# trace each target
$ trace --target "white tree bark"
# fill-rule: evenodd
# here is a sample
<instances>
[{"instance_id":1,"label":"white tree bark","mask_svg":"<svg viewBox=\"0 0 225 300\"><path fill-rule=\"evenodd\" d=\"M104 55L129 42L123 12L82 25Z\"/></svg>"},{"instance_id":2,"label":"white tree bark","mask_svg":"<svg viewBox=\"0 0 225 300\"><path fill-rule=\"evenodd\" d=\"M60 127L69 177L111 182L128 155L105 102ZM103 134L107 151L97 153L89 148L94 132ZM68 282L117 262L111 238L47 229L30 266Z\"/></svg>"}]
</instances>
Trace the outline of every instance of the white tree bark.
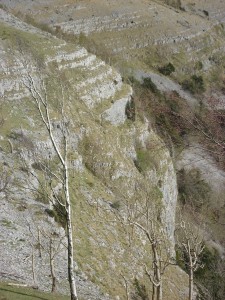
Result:
<instances>
[{"instance_id":1,"label":"white tree bark","mask_svg":"<svg viewBox=\"0 0 225 300\"><path fill-rule=\"evenodd\" d=\"M47 91L44 81L40 83L41 88L37 87L34 80L30 74L29 74L23 81L24 85L26 86L29 91L31 95L42 122L46 129L51 142L57 156L61 165L62 171L62 178L54 176L59 179L62 184L63 188L63 192L65 199L65 203L58 199L53 201L57 201L60 206L65 209L66 217L66 230L68 245L67 244L68 254L68 278L70 289L71 300L78 300L75 281L74 268L73 238L72 217L71 205L71 201L69 189L69 174L67 157L68 153L68 129L65 121L65 117L63 109L64 101L64 95L63 88L61 85L62 91L62 113L61 118L62 127L61 131L63 136L63 150L60 149L60 145L56 141L53 131L49 111L49 107Z\"/></svg>"}]
</instances>

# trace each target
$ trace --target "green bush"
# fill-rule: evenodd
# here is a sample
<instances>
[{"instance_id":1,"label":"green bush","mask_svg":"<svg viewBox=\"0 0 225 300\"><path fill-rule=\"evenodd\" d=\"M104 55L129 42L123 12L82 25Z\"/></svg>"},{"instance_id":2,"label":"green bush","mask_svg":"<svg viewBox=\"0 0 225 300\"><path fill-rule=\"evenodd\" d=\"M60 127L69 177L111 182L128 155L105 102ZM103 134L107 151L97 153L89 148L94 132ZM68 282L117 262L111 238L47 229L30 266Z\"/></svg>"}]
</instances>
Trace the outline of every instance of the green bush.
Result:
<instances>
[{"instance_id":1,"label":"green bush","mask_svg":"<svg viewBox=\"0 0 225 300\"><path fill-rule=\"evenodd\" d=\"M168 64L162 67L158 68L159 72L163 74L164 75L168 76L175 71L175 66L174 68L173 64L169 63Z\"/></svg>"},{"instance_id":2,"label":"green bush","mask_svg":"<svg viewBox=\"0 0 225 300\"><path fill-rule=\"evenodd\" d=\"M197 93L201 93L205 91L204 82L202 76L193 75L192 74L191 79L182 81L182 85L183 89L188 90L192 93L194 94Z\"/></svg>"},{"instance_id":3,"label":"green bush","mask_svg":"<svg viewBox=\"0 0 225 300\"><path fill-rule=\"evenodd\" d=\"M65 229L66 227L66 211L64 207L63 207L59 205L61 204L57 203L53 205L53 209L45 209L45 212L52 218L54 218L55 222L56 222L60 225Z\"/></svg>"},{"instance_id":4,"label":"green bush","mask_svg":"<svg viewBox=\"0 0 225 300\"><path fill-rule=\"evenodd\" d=\"M119 200L118 200L116 201L115 201L109 205L114 209L117 210L119 210L119 209L121 206L121 204Z\"/></svg>"},{"instance_id":5,"label":"green bush","mask_svg":"<svg viewBox=\"0 0 225 300\"><path fill-rule=\"evenodd\" d=\"M143 78L143 81L142 86L146 89L150 90L151 92L155 94L159 94L159 91L157 87L153 82L150 77L145 77L147 78Z\"/></svg>"},{"instance_id":6,"label":"green bush","mask_svg":"<svg viewBox=\"0 0 225 300\"><path fill-rule=\"evenodd\" d=\"M209 12L205 10L203 10L204 15L208 17L209 16Z\"/></svg>"},{"instance_id":7,"label":"green bush","mask_svg":"<svg viewBox=\"0 0 225 300\"><path fill-rule=\"evenodd\" d=\"M128 120L135 121L135 103L133 97L131 100L127 102L125 110L126 115Z\"/></svg>"},{"instance_id":8,"label":"green bush","mask_svg":"<svg viewBox=\"0 0 225 300\"><path fill-rule=\"evenodd\" d=\"M65 230L66 227L66 221L67 223L66 216L66 211L65 207L62 206L56 201L54 205L53 206L53 214L55 221L61 225Z\"/></svg>"}]
</instances>

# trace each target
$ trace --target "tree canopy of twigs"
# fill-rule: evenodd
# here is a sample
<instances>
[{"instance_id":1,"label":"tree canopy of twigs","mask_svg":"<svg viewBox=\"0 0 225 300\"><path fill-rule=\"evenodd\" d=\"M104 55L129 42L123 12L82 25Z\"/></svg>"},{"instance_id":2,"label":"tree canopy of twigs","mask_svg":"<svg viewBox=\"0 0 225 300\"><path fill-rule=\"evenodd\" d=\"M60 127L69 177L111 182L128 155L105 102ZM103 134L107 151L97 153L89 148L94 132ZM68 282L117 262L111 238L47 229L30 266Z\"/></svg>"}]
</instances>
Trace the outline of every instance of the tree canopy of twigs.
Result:
<instances>
[{"instance_id":1,"label":"tree canopy of twigs","mask_svg":"<svg viewBox=\"0 0 225 300\"><path fill-rule=\"evenodd\" d=\"M177 227L176 234L176 241L178 249L180 254L177 258L183 263L189 277L189 300L192 300L194 296L194 274L198 269L203 267L201 260L201 256L205 247L204 241L201 232L188 222L182 219L181 220Z\"/></svg>"}]
</instances>

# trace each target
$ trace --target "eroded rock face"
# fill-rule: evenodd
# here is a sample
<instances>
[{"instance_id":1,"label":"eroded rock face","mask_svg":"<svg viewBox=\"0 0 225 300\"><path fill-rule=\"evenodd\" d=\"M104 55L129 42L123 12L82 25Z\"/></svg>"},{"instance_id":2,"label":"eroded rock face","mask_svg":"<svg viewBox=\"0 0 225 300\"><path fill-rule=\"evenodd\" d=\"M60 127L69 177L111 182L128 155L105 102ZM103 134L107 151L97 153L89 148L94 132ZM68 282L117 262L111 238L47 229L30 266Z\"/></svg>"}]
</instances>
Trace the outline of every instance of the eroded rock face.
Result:
<instances>
[{"instance_id":1,"label":"eroded rock face","mask_svg":"<svg viewBox=\"0 0 225 300\"><path fill-rule=\"evenodd\" d=\"M143 146L148 150L149 146L153 153L153 167L147 171L147 175L150 181L155 183L155 184L159 189L162 193L162 212L161 217L165 226L165 230L167 233L168 237L171 242L172 248L174 247L174 241L175 219L175 215L177 200L177 185L176 174L174 169L173 164L169 151L164 144L160 139L154 132L153 130L148 131L149 125L147 122L145 126L141 131L138 137Z\"/></svg>"},{"instance_id":2,"label":"eroded rock face","mask_svg":"<svg viewBox=\"0 0 225 300\"><path fill-rule=\"evenodd\" d=\"M125 271L129 285L133 288L133 277L144 278L143 259L149 255L145 248L146 240L141 234L132 241L128 237L125 229L118 220L117 209L121 209L122 217L126 212L126 202L136 197L137 185L146 187L157 192L150 197L152 202L159 201L161 224L165 229L172 246L177 191L175 174L169 153L162 142L152 130L147 122L128 122L125 112L127 103L131 100L132 91L131 87L123 83L120 74L95 56L90 54L83 48L78 45L67 44L55 38L30 31L7 17L7 21L4 25L6 39L2 39L0 63L2 67L0 90L4 100L2 107L5 113L1 136L1 168L10 173L10 181L7 191L0 193L5 209L0 215L3 220L0 224L2 233L0 247L4 246L4 251L0 250L4 257L0 266L5 278L7 277L32 284L31 275L32 271L31 258L28 254L37 243L38 228L62 236L65 230L57 226L49 212L54 208L45 201L40 182L40 163L50 159L53 168L57 166L53 148L39 119L31 98L24 84L28 75L32 76L37 87L40 85L40 78L48 78L46 74L51 74L48 93L51 97L51 111L53 130L57 143L61 144L62 136L58 115L57 106L62 95L58 78L65 83L66 111L70 119L70 163L72 198L74 209L74 240L77 266L76 275L80 295L87 299L96 300L113 298L121 299L125 298L124 281L117 275ZM39 270L36 280L41 289L49 289L50 281L48 276L49 268L46 264L48 256L45 252L42 259L36 247L33 254L37 256L35 265ZM61 292L67 292L65 250L62 250L57 258L59 266L56 270ZM137 141L150 155L142 172L135 164L138 154ZM16 33L17 38L26 45L26 57L18 49L18 45L12 37ZM37 64L37 49L41 51L41 63ZM54 186L55 192L59 193L61 185ZM49 71L56 67L57 72L53 74ZM180 299L179 290L174 299ZM44 247L49 246L48 238ZM19 260L16 254L19 248Z\"/></svg>"}]
</instances>

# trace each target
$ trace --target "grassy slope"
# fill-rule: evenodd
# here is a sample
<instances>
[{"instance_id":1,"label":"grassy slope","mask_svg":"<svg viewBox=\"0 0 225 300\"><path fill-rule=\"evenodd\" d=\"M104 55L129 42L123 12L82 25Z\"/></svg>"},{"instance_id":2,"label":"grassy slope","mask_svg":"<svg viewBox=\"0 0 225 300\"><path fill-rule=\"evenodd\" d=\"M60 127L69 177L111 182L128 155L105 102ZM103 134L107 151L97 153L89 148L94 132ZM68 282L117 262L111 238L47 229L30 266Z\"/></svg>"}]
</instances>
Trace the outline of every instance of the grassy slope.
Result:
<instances>
[{"instance_id":1,"label":"grassy slope","mask_svg":"<svg viewBox=\"0 0 225 300\"><path fill-rule=\"evenodd\" d=\"M38 291L31 288L20 287L10 286L6 283L0 283L0 300L69 300L69 297L57 294L51 294Z\"/></svg>"}]
</instances>

